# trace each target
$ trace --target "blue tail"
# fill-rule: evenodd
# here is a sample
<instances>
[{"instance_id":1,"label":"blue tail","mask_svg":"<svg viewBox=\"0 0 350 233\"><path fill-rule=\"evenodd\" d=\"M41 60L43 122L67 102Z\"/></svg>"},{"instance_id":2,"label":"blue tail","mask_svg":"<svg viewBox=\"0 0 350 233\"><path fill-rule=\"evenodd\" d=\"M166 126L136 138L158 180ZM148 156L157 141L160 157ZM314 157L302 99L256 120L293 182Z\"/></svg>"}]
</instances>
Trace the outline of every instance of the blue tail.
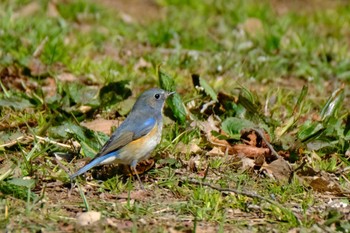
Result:
<instances>
[{"instance_id":1,"label":"blue tail","mask_svg":"<svg viewBox=\"0 0 350 233\"><path fill-rule=\"evenodd\" d=\"M89 170L94 167L99 165L105 160L113 156L117 157L118 153L118 151L115 151L100 157L98 157L94 159L89 163L80 169L75 173L72 175L70 175L70 178L71 180L81 175Z\"/></svg>"}]
</instances>

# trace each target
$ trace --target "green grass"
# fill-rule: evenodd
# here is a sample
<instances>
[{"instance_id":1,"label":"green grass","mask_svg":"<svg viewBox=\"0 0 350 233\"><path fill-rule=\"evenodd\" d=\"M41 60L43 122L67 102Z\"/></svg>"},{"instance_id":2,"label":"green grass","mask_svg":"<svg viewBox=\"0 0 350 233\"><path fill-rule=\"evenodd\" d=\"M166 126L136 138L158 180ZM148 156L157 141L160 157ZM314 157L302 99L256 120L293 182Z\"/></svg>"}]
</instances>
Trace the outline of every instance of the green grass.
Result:
<instances>
[{"instance_id":1,"label":"green grass","mask_svg":"<svg viewBox=\"0 0 350 233\"><path fill-rule=\"evenodd\" d=\"M156 0L154 4L117 1L38 1L1 1L0 10L0 229L5 230L94 232L98 231L163 232L176 231L235 232L245 230L263 232L271 231L284 232L295 229L305 232L324 231L349 231L347 212L350 185L349 158L350 124L349 105L350 62L348 26L350 5L342 1L294 1L290 3L277 1L201 1ZM79 186L71 189L67 171L72 172L83 165L81 158L94 156L108 138L106 134L80 126L82 122L100 118L123 120L137 97L142 91L155 86L176 90L180 95L166 103L163 140L154 153L156 165L141 176L146 188L145 192L140 190L137 180L124 175L122 171L106 168L92 172L94 179L82 177L78 179ZM253 135L244 133L251 128L261 128L267 133L274 149L288 155L285 159L293 169L303 165L288 182L269 177L270 168L246 165L244 160L232 151L232 146L246 142ZM102 212L102 219L91 226L83 227L77 225L77 214L89 210ZM211 130L204 130L198 121L207 122L212 114L220 131L208 136ZM224 191L191 183L191 179L206 182L232 191ZM251 192L271 201L235 193L232 189ZM74 160L57 160L55 152L69 153ZM191 74L197 74L202 91L194 88ZM225 151L220 145L220 140L226 140L229 150ZM322 177L326 183L312 183L318 177ZM109 179L98 180L106 172ZM194 144L201 148L194 153ZM266 157L266 166L273 162ZM341 202L347 207L339 207ZM330 199L339 205L331 204Z\"/></svg>"}]
</instances>

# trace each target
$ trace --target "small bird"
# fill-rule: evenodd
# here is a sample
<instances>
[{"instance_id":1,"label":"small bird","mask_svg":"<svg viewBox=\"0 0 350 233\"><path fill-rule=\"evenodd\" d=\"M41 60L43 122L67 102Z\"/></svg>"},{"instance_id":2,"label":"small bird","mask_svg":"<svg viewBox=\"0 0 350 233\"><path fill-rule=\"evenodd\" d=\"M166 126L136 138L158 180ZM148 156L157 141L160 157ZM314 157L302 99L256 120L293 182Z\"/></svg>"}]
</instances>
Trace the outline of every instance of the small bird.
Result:
<instances>
[{"instance_id":1,"label":"small bird","mask_svg":"<svg viewBox=\"0 0 350 233\"><path fill-rule=\"evenodd\" d=\"M135 173L142 189L143 189L143 185L136 171L136 166L138 162L147 159L158 144L160 143L163 125L162 112L166 98L176 92L170 92L157 88L153 88L142 93L137 100L128 116L123 123L119 126L92 161L80 169L74 174L70 176L71 180L96 166L114 163L129 165L131 170Z\"/></svg>"}]
</instances>

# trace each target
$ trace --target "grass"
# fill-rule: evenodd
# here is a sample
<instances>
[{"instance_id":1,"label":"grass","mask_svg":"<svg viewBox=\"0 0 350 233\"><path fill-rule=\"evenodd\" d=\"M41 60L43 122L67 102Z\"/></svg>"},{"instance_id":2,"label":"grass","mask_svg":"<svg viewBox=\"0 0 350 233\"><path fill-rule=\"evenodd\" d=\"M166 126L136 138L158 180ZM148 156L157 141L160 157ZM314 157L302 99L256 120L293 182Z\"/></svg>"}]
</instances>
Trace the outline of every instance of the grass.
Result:
<instances>
[{"instance_id":1,"label":"grass","mask_svg":"<svg viewBox=\"0 0 350 233\"><path fill-rule=\"evenodd\" d=\"M62 231L85 232L93 231L164 232L213 232L268 231L285 232L293 229L308 232L321 231L349 231L348 209L350 184L349 159L350 121L349 108L350 59L348 35L349 5L342 1L305 2L255 1L187 1L167 0L131 2L115 1L35 1L2 1L0 5L0 229L7 231ZM123 120L137 97L144 90L158 85L178 91L179 96L167 103L165 110L165 124L162 141L154 153L156 162L150 169L147 164L140 165L139 169L148 171L141 175L147 191L140 190L138 182L118 167L97 169L78 179L79 185L70 189L67 171L71 172L82 166L81 158L93 157L108 137L105 133L97 132L102 126L87 128L81 124L98 119ZM252 146L257 150L267 148L262 140L252 132L252 128L262 128L269 136L268 140L284 159L282 165L273 165L274 160L266 155L252 159L247 158L250 152L235 151L236 145ZM99 211L103 219L86 227L78 226L77 215L88 210ZM283 180L287 172L279 170L287 163L292 167L293 175L289 181ZM225 191L189 182L193 179L231 190ZM254 198L234 192L247 191L258 196ZM200 89L193 87L194 78L196 73ZM63 152L64 158L56 157L57 152ZM219 130L213 133L213 121Z\"/></svg>"}]
</instances>

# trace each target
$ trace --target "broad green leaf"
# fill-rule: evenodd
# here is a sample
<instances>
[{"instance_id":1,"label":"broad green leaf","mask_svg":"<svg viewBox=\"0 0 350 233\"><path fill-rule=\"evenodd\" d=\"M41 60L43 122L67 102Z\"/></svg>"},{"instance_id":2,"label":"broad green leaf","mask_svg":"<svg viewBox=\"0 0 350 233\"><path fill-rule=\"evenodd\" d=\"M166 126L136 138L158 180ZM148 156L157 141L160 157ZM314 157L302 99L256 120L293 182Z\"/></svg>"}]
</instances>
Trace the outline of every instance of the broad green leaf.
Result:
<instances>
[{"instance_id":1,"label":"broad green leaf","mask_svg":"<svg viewBox=\"0 0 350 233\"><path fill-rule=\"evenodd\" d=\"M12 96L7 98L1 99L0 100L0 107L11 107L17 110L22 110L28 108L34 107L34 106L28 99L22 98L18 96Z\"/></svg>"},{"instance_id":2,"label":"broad green leaf","mask_svg":"<svg viewBox=\"0 0 350 233\"><path fill-rule=\"evenodd\" d=\"M210 96L214 101L217 101L217 94L211 86L207 83L205 79L201 78L199 78L201 88L202 86L206 94Z\"/></svg>"},{"instance_id":3,"label":"broad green leaf","mask_svg":"<svg viewBox=\"0 0 350 233\"><path fill-rule=\"evenodd\" d=\"M35 180L31 179L17 178L13 178L15 179L7 180L8 183L19 186L23 186L28 188L32 188L35 184Z\"/></svg>"},{"instance_id":4,"label":"broad green leaf","mask_svg":"<svg viewBox=\"0 0 350 233\"><path fill-rule=\"evenodd\" d=\"M344 100L344 90L343 86L332 93L331 97L328 99L325 105L322 109L320 114L322 121L328 121L329 118L333 116L334 117L337 110L340 109L341 106Z\"/></svg>"},{"instance_id":5,"label":"broad green leaf","mask_svg":"<svg viewBox=\"0 0 350 233\"><path fill-rule=\"evenodd\" d=\"M100 104L98 97L98 88L95 86L91 86L83 85L79 83L70 83L68 86L68 92L70 97L73 101L75 104L92 106L93 107L98 107Z\"/></svg>"},{"instance_id":6,"label":"broad green leaf","mask_svg":"<svg viewBox=\"0 0 350 233\"><path fill-rule=\"evenodd\" d=\"M182 124L185 123L186 119L186 110L182 101L181 96L177 93L176 93L172 95L167 99L167 103L169 107L172 111L175 118L178 122ZM165 90L168 91L175 91L176 87L175 84L174 79L165 73L157 69L157 73L159 78L160 87Z\"/></svg>"},{"instance_id":7,"label":"broad green leaf","mask_svg":"<svg viewBox=\"0 0 350 233\"><path fill-rule=\"evenodd\" d=\"M50 136L54 138L62 138L67 139L72 137L78 141L81 145L81 153L89 157L94 157L100 149L104 143L108 140L108 136L100 132L95 132L87 128L75 124L70 122L65 122L64 124L55 127L51 127L48 131Z\"/></svg>"},{"instance_id":8,"label":"broad green leaf","mask_svg":"<svg viewBox=\"0 0 350 233\"><path fill-rule=\"evenodd\" d=\"M299 128L298 134L298 138L303 142L309 141L313 139L315 139L325 130L324 126L320 123L307 121Z\"/></svg>"},{"instance_id":9,"label":"broad green leaf","mask_svg":"<svg viewBox=\"0 0 350 233\"><path fill-rule=\"evenodd\" d=\"M100 89L99 96L102 108L103 107L107 107L115 104L121 101L126 99L132 95L131 91L127 86L129 83L129 81L124 80L122 81L109 83L109 84L105 86Z\"/></svg>"},{"instance_id":10,"label":"broad green leaf","mask_svg":"<svg viewBox=\"0 0 350 233\"><path fill-rule=\"evenodd\" d=\"M241 135L241 131L245 129L248 129L256 127L256 125L252 122L248 120L234 117L229 117L222 122L222 128L225 132L229 134L231 138L238 140L240 139Z\"/></svg>"},{"instance_id":11,"label":"broad green leaf","mask_svg":"<svg viewBox=\"0 0 350 233\"><path fill-rule=\"evenodd\" d=\"M7 194L20 199L24 200L28 200L28 189L27 185L31 185L30 183L31 181L25 184L20 181L12 180L12 182L16 183L18 184L12 184L10 180L10 182L6 181L0 181L0 193L5 194ZM37 196L34 192L30 192L30 199L32 200L36 198ZM34 186L31 186L28 188L32 187Z\"/></svg>"}]
</instances>

